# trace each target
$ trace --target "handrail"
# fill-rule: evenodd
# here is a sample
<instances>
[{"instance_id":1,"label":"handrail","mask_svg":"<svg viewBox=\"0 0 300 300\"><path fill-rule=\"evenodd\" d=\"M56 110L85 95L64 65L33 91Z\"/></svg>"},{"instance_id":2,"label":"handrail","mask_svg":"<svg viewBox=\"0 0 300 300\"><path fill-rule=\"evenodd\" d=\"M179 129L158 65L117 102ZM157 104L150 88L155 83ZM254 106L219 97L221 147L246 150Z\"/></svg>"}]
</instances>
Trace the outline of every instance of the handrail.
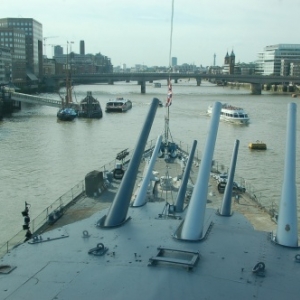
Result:
<instances>
[{"instance_id":1,"label":"handrail","mask_svg":"<svg viewBox=\"0 0 300 300\"><path fill-rule=\"evenodd\" d=\"M33 103L43 105L48 104L52 104L52 106L59 107L60 107L62 103L61 100L57 100L38 96L31 95L20 93L15 92L11 92L11 99L18 101L21 101Z\"/></svg>"}]
</instances>

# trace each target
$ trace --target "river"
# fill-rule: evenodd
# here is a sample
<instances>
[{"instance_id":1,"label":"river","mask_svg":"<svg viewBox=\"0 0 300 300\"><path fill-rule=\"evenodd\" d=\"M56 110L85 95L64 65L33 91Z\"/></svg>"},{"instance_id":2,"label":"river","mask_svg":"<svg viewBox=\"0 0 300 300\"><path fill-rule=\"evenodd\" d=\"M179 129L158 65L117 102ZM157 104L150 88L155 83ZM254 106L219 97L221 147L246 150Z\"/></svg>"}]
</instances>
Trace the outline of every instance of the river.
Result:
<instances>
[{"instance_id":1,"label":"river","mask_svg":"<svg viewBox=\"0 0 300 300\"><path fill-rule=\"evenodd\" d=\"M153 96L165 101L167 92L166 82L162 81L162 88L155 88L149 83L146 87L146 94L140 94L140 86L135 83L117 83L113 85L81 85L75 87L76 98L79 102L85 96L87 91L92 91L94 97L99 100L104 111L106 100L120 96L133 100L133 108L124 114L104 113L101 120L76 119L72 122L61 122L56 119L57 108L24 104L22 110L0 121L0 228L0 246L21 229L23 224L22 212L26 200L30 205L30 215L32 219L86 176L87 173L100 167L114 159L117 153L126 148L132 149L135 145ZM238 126L221 122L219 126L214 158L229 167L235 140L240 139L236 173L254 186L261 201L268 207L280 200L283 175L286 132L287 107L290 102L299 103L299 98L292 98L287 95L276 95L263 91L262 95L251 95L249 90L241 88L218 87L204 81L199 88L194 81L183 80L173 86L173 102L170 108L170 128L172 136L192 145L194 139L198 140L198 151L202 152L206 139L210 119L205 113L208 106L216 101L225 102L245 108L250 117L250 124L246 126ZM159 108L149 136L154 139L164 130L164 122L165 108ZM267 145L267 151L250 151L247 144L262 139ZM299 106L298 109L297 132L298 146L300 138ZM299 196L300 185L299 166L297 172L297 188ZM57 95L49 94L44 96L58 99ZM297 156L297 165L300 166L300 155Z\"/></svg>"}]
</instances>

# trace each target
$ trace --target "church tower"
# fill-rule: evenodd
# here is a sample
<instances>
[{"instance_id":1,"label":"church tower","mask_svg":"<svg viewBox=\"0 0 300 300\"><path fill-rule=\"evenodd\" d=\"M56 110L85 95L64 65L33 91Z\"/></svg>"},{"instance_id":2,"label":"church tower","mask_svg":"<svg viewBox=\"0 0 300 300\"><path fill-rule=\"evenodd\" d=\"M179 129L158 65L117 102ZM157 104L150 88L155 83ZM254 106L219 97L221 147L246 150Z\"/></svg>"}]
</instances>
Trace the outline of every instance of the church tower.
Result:
<instances>
[{"instance_id":1,"label":"church tower","mask_svg":"<svg viewBox=\"0 0 300 300\"><path fill-rule=\"evenodd\" d=\"M235 59L235 55L232 49L231 55L228 57L229 61L228 60L229 66L229 74L234 74ZM228 53L227 54L228 56Z\"/></svg>"},{"instance_id":2,"label":"church tower","mask_svg":"<svg viewBox=\"0 0 300 300\"><path fill-rule=\"evenodd\" d=\"M230 58L228 52L228 50L224 59L224 65L228 65L229 64L229 60Z\"/></svg>"}]
</instances>

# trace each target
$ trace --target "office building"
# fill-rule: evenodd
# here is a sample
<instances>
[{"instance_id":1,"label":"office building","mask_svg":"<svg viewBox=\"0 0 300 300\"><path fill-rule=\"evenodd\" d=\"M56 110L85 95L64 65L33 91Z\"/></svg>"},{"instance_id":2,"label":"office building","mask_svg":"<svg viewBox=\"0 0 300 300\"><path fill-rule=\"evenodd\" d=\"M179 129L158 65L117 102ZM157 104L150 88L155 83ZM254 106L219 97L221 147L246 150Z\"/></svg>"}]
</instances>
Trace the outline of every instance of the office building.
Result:
<instances>
[{"instance_id":1,"label":"office building","mask_svg":"<svg viewBox=\"0 0 300 300\"><path fill-rule=\"evenodd\" d=\"M177 66L178 62L177 64L177 57L172 57L171 62L172 67L175 66Z\"/></svg>"},{"instance_id":2,"label":"office building","mask_svg":"<svg viewBox=\"0 0 300 300\"><path fill-rule=\"evenodd\" d=\"M0 84L2 83L4 84L10 82L12 74L12 57L10 48L2 46L0 46Z\"/></svg>"},{"instance_id":3,"label":"office building","mask_svg":"<svg viewBox=\"0 0 300 300\"><path fill-rule=\"evenodd\" d=\"M26 64L26 68L27 76L32 80L39 76L42 76L43 68L43 33L42 24L35 20L31 18L2 18L0 21L0 27L2 31L5 28L22 30L25 34L25 42Z\"/></svg>"},{"instance_id":4,"label":"office building","mask_svg":"<svg viewBox=\"0 0 300 300\"><path fill-rule=\"evenodd\" d=\"M80 43L80 55L85 55L85 44L84 40L81 40Z\"/></svg>"},{"instance_id":5,"label":"office building","mask_svg":"<svg viewBox=\"0 0 300 300\"><path fill-rule=\"evenodd\" d=\"M61 45L58 45L54 46L54 56L58 56L63 55L63 47L59 46Z\"/></svg>"},{"instance_id":6,"label":"office building","mask_svg":"<svg viewBox=\"0 0 300 300\"><path fill-rule=\"evenodd\" d=\"M293 62L299 61L300 57L300 44L279 44L275 45L271 45L265 47L263 52L258 53L258 59L256 62L256 74L265 75L275 75L277 76L289 73L288 69L286 64L288 62L289 64ZM285 59L286 63L283 63Z\"/></svg>"},{"instance_id":7,"label":"office building","mask_svg":"<svg viewBox=\"0 0 300 300\"><path fill-rule=\"evenodd\" d=\"M2 53L3 55L7 56L7 51L10 51L11 61L12 65L10 69L10 73L9 77L15 81L26 81L26 50L25 35L24 31L15 28L11 28L2 26L0 26L0 46L7 48L4 50L3 48Z\"/></svg>"}]
</instances>

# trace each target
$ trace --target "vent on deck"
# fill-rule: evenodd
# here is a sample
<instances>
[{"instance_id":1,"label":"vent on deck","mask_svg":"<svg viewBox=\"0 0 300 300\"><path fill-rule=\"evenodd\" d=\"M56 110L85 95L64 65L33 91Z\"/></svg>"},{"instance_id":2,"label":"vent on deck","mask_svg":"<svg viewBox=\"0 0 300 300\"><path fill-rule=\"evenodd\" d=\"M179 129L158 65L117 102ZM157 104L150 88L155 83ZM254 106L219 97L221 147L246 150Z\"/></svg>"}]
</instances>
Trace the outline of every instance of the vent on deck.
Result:
<instances>
[{"instance_id":1,"label":"vent on deck","mask_svg":"<svg viewBox=\"0 0 300 300\"><path fill-rule=\"evenodd\" d=\"M180 250L158 247L158 252L156 256L149 259L149 263L148 266L152 266L157 264L158 263L163 263L180 265L184 266L188 268L188 270L192 270L196 265L200 257L199 252L195 252Z\"/></svg>"}]
</instances>

